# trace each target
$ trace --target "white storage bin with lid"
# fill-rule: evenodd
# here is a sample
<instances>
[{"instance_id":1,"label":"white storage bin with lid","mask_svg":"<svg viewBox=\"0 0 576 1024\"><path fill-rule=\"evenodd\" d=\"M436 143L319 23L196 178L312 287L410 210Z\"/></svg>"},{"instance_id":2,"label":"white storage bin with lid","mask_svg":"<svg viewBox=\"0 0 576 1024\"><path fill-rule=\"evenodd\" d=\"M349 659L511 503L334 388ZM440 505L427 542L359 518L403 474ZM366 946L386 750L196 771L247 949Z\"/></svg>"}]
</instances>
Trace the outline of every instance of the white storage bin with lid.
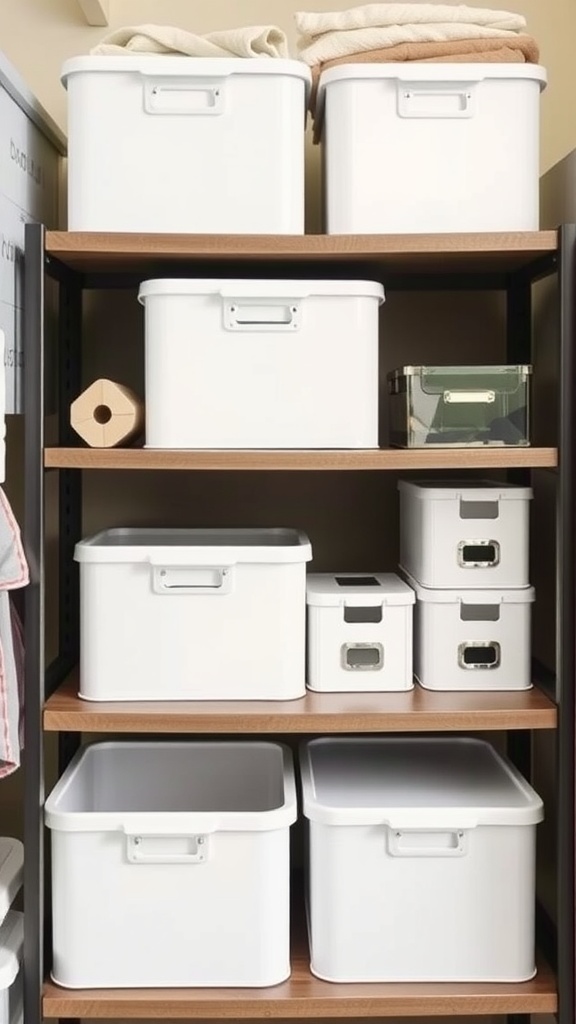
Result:
<instances>
[{"instance_id":1,"label":"white storage bin with lid","mask_svg":"<svg viewBox=\"0 0 576 1024\"><path fill-rule=\"evenodd\" d=\"M80 563L80 697L92 700L289 700L305 694L305 567L313 555L306 535L291 529L112 529L76 544L75 557Z\"/></svg>"},{"instance_id":2,"label":"white storage bin with lid","mask_svg":"<svg viewBox=\"0 0 576 1024\"><path fill-rule=\"evenodd\" d=\"M398 485L400 493L400 566L420 584L425 587L455 589L487 587L501 589L529 586L529 503L533 495L532 488L483 481L476 484L459 481L412 481L400 480Z\"/></svg>"},{"instance_id":3,"label":"white storage bin with lid","mask_svg":"<svg viewBox=\"0 0 576 1024\"><path fill-rule=\"evenodd\" d=\"M543 818L542 801L518 772L485 742L466 738L411 738L317 739L303 746L301 755L304 813L309 822L308 906L312 972L331 982L522 982L535 975L534 925L536 824Z\"/></svg>"},{"instance_id":4,"label":"white storage bin with lid","mask_svg":"<svg viewBox=\"0 0 576 1024\"><path fill-rule=\"evenodd\" d=\"M23 1024L23 965L24 919L22 913L9 910L0 926L0 1024Z\"/></svg>"},{"instance_id":5,"label":"white storage bin with lid","mask_svg":"<svg viewBox=\"0 0 576 1024\"><path fill-rule=\"evenodd\" d=\"M264 986L279 984L289 976L289 828L298 814L291 752L278 744L261 742L110 742L93 745L77 754L46 802L46 822L52 833L53 977L58 984L73 988Z\"/></svg>"},{"instance_id":6,"label":"white storage bin with lid","mask_svg":"<svg viewBox=\"0 0 576 1024\"><path fill-rule=\"evenodd\" d=\"M361 281L219 280L153 280L142 283L138 299L145 305L146 389L146 444L152 448L371 448L378 446L378 310L385 297L381 284Z\"/></svg>"},{"instance_id":7,"label":"white storage bin with lid","mask_svg":"<svg viewBox=\"0 0 576 1024\"><path fill-rule=\"evenodd\" d=\"M539 229L539 138L540 94L546 83L546 69L532 64L407 63L351 64L327 70L320 78L317 113L324 153L326 200L326 228L329 233L387 233L519 231Z\"/></svg>"},{"instance_id":8,"label":"white storage bin with lid","mask_svg":"<svg viewBox=\"0 0 576 1024\"><path fill-rule=\"evenodd\" d=\"M395 574L310 574L307 578L307 686L313 690L339 692L362 691L404 691L413 688L412 655L412 628L414 591Z\"/></svg>"},{"instance_id":9,"label":"white storage bin with lid","mask_svg":"<svg viewBox=\"0 0 576 1024\"><path fill-rule=\"evenodd\" d=\"M303 234L304 228L304 134L310 70L298 60L201 58L133 54L119 57L82 56L65 62L61 78L68 92L69 163L68 168L68 229L76 231Z\"/></svg>"},{"instance_id":10,"label":"white storage bin with lid","mask_svg":"<svg viewBox=\"0 0 576 1024\"><path fill-rule=\"evenodd\" d=\"M415 622L414 655L414 671L418 680L425 689L448 691L509 690L525 690L531 688L531 612L536 593L532 587L503 590L461 590L457 591L425 588L409 579L417 594Z\"/></svg>"}]
</instances>

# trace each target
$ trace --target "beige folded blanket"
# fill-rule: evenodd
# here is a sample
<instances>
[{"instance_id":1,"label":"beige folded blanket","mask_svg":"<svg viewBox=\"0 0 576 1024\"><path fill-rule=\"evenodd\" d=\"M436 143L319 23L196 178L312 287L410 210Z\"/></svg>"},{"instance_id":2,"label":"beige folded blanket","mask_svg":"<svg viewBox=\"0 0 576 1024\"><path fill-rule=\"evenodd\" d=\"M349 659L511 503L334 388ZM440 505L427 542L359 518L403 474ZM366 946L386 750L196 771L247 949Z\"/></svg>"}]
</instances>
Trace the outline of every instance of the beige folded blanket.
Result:
<instances>
[{"instance_id":1,"label":"beige folded blanket","mask_svg":"<svg viewBox=\"0 0 576 1024\"><path fill-rule=\"evenodd\" d=\"M282 30L274 26L254 26L218 31L200 36L175 27L154 25L119 28L103 38L99 44L91 50L91 55L112 56L141 55L185 55L195 57L232 57L255 58L259 57L286 58L290 57L286 35Z\"/></svg>"},{"instance_id":2,"label":"beige folded blanket","mask_svg":"<svg viewBox=\"0 0 576 1024\"><path fill-rule=\"evenodd\" d=\"M298 12L295 16L298 34L311 39L328 32L356 30L362 28L387 27L391 26L441 23L445 24L454 23L460 25L468 24L506 31L521 32L526 26L526 19L520 15L504 11L448 4L376 3L353 8L342 12L320 13Z\"/></svg>"},{"instance_id":3,"label":"beige folded blanket","mask_svg":"<svg viewBox=\"0 0 576 1024\"><path fill-rule=\"evenodd\" d=\"M498 39L464 39L456 41L436 43L432 42L420 43L410 43L346 56L327 61L312 68L313 82L310 101L311 113L315 115L318 84L321 74L330 68L346 64L402 62L485 63L539 63L539 48L535 39L527 35L518 35L512 38ZM314 142L319 143L319 125L314 125Z\"/></svg>"}]
</instances>

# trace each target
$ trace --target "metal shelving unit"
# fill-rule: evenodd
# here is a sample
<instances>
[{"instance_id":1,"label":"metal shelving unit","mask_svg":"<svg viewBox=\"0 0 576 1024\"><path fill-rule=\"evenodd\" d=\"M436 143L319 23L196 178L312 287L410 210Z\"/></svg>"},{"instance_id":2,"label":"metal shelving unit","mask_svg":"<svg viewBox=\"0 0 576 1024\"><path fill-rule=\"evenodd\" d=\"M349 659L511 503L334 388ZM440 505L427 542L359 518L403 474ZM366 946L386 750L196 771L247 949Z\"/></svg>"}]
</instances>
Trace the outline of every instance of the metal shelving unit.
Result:
<instances>
[{"instance_id":1,"label":"metal shelving unit","mask_svg":"<svg viewBox=\"0 0 576 1024\"><path fill-rule=\"evenodd\" d=\"M499 235L238 237L69 234L28 226L25 260L26 506L24 536L33 578L26 597L25 931L26 1024L38 1024L42 1018L294 1019L498 1014L520 1024L536 1013L556 1013L560 1024L574 1023L574 868L575 731L576 497L574 474L576 451L576 225L553 232ZM554 914L539 911L539 938L543 956L535 980L519 985L331 985L310 975L304 930L295 926L292 979L272 990L66 991L47 980L50 967L49 906L43 819L45 733L58 733L60 772L85 733L210 734L234 733L291 735L328 732L469 732L506 731L509 754L528 776L531 772L531 739L536 731L556 735L556 894ZM364 472L498 470L522 481L542 472L554 480L556 538L541 537L554 563L556 640L554 673L535 666L536 687L528 693L424 694L345 695L313 694L285 705L273 703L86 704L77 698L78 622L78 581L72 556L82 523L82 473L100 471L125 473L142 469L155 472ZM387 290L501 290L507 297L507 359L512 362L531 362L533 284L544 277L557 277L553 402L556 416L547 445L527 449L406 452L383 449L369 452L158 452L139 449L96 451L79 446L68 425L68 408L81 386L82 293L87 289L131 287L146 276L196 274L257 273L271 263L278 277L310 272L384 279ZM59 522L58 657L45 665L45 606L55 595L47 592L44 531L45 475L58 473ZM58 438L47 443L46 281L50 276L58 286Z\"/></svg>"}]
</instances>

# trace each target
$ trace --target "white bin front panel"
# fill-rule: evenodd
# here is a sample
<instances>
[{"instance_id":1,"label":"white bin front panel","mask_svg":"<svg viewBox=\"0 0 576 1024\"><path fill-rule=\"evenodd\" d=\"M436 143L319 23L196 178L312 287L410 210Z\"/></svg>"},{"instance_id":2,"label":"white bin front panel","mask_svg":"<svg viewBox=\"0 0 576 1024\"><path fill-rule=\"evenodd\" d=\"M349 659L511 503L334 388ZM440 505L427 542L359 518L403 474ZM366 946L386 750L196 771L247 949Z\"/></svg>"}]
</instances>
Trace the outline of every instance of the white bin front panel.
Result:
<instances>
[{"instance_id":1,"label":"white bin front panel","mask_svg":"<svg viewBox=\"0 0 576 1024\"><path fill-rule=\"evenodd\" d=\"M161 77L130 71L85 71L72 73L68 80L69 178L68 222L70 230L90 231L302 234L304 230L304 131L306 88L303 80L290 76L238 74L203 80L197 76ZM146 112L147 98L155 87L164 111ZM206 104L215 88L220 92L218 113L207 112ZM173 106L190 100L190 113Z\"/></svg>"},{"instance_id":2,"label":"white bin front panel","mask_svg":"<svg viewBox=\"0 0 576 1024\"><path fill-rule=\"evenodd\" d=\"M146 299L146 444L152 448L375 448L378 444L378 299L374 297L312 295L298 300L299 326L292 330L225 330L223 298L217 294L203 295L150 295ZM264 314L275 305L270 298L243 300L253 308L263 307Z\"/></svg>"},{"instance_id":3,"label":"white bin front panel","mask_svg":"<svg viewBox=\"0 0 576 1024\"><path fill-rule=\"evenodd\" d=\"M527 79L489 79L467 82L464 65L461 82L427 81L424 71L420 81L403 82L399 68L397 78L354 79L352 68L349 79L326 84L324 129L326 200L326 226L329 233L485 232L535 230L539 228L539 126L540 82ZM467 103L467 116L458 116ZM473 67L471 78L479 75Z\"/></svg>"},{"instance_id":4,"label":"white bin front panel","mask_svg":"<svg viewBox=\"0 0 576 1024\"><path fill-rule=\"evenodd\" d=\"M496 621L461 620L461 601L466 604L466 594L462 591L451 604L417 601L415 620L415 674L422 686L428 689L448 691L474 691L525 690L531 688L531 603L499 603L499 595L495 602L500 607L500 618ZM496 667L482 668L465 668L461 663L460 651L462 645L478 644L498 644L500 662Z\"/></svg>"},{"instance_id":5,"label":"white bin front panel","mask_svg":"<svg viewBox=\"0 0 576 1024\"><path fill-rule=\"evenodd\" d=\"M120 832L52 832L53 924L54 948L53 976L56 982L70 988L265 986L279 984L289 976L289 828L268 832L217 833L206 836L208 852L206 862L182 864L163 862L163 852L169 855L174 849L175 837L160 837L155 841L158 863L130 863L127 857L127 837Z\"/></svg>"},{"instance_id":6,"label":"white bin front panel","mask_svg":"<svg viewBox=\"0 0 576 1024\"><path fill-rule=\"evenodd\" d=\"M310 821L309 898L312 972L325 980L339 982L521 982L534 976L535 826L481 826L463 831L463 853L442 855L442 847L454 847L456 831L403 832L399 841L405 855L395 855L389 852L394 835L385 825L332 826Z\"/></svg>"},{"instance_id":7,"label":"white bin front panel","mask_svg":"<svg viewBox=\"0 0 576 1024\"><path fill-rule=\"evenodd\" d=\"M87 563L81 565L81 697L93 700L203 700L294 699L305 693L305 562L292 564L240 564L232 566L230 592L209 594L156 594L153 589L153 566L147 563ZM186 583L186 569L178 568L180 583Z\"/></svg>"},{"instance_id":8,"label":"white bin front panel","mask_svg":"<svg viewBox=\"0 0 576 1024\"><path fill-rule=\"evenodd\" d=\"M426 587L447 589L480 588L519 588L529 585L529 500L499 500L497 518L460 518L460 498L418 498L410 491L400 490L400 564L417 582ZM468 543L472 549L477 541L497 544L497 563L486 567L462 566L459 546ZM487 491L485 497L486 502L496 501L497 493L493 496Z\"/></svg>"},{"instance_id":9,"label":"white bin front panel","mask_svg":"<svg viewBox=\"0 0 576 1024\"><path fill-rule=\"evenodd\" d=\"M366 692L403 691L413 688L412 659L412 628L413 606L385 606L381 607L382 619L381 623L347 623L344 617L345 607L320 607L309 606L307 610L308 634L308 687L313 690L339 692L361 691ZM381 647L381 663L379 668L351 670L345 667L343 648L349 645L366 645L372 649Z\"/></svg>"}]
</instances>

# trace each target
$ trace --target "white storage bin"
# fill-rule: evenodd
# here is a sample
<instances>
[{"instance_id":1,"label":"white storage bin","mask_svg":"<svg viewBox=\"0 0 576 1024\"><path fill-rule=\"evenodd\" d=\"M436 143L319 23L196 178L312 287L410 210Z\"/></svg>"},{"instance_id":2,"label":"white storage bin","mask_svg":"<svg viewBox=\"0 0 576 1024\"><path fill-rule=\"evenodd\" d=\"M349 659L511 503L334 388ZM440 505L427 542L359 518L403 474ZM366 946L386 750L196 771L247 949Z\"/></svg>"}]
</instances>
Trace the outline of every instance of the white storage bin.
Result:
<instances>
[{"instance_id":1,"label":"white storage bin","mask_svg":"<svg viewBox=\"0 0 576 1024\"><path fill-rule=\"evenodd\" d=\"M108 742L79 751L46 802L46 822L52 833L54 981L70 988L201 986L265 986L278 984L289 977L289 826L295 821L297 810L292 758L288 748L265 742Z\"/></svg>"},{"instance_id":2,"label":"white storage bin","mask_svg":"<svg viewBox=\"0 0 576 1024\"><path fill-rule=\"evenodd\" d=\"M542 801L518 772L486 743L471 739L380 738L376 739L319 739L304 745L301 762L304 812L309 821L309 918L312 970L319 978L336 982L521 982L534 976L535 857L536 825L543 817Z\"/></svg>"},{"instance_id":3,"label":"white storage bin","mask_svg":"<svg viewBox=\"0 0 576 1024\"><path fill-rule=\"evenodd\" d=\"M22 966L23 960L24 926L23 914L15 911L8 911L0 927L0 1024L23 1024L23 971Z\"/></svg>"},{"instance_id":4,"label":"white storage bin","mask_svg":"<svg viewBox=\"0 0 576 1024\"><path fill-rule=\"evenodd\" d=\"M483 232L537 230L539 226L539 119L540 93L546 82L545 68L529 64L408 63L347 65L328 70L321 75L318 100L324 153L326 190L326 226L328 233Z\"/></svg>"},{"instance_id":5,"label":"white storage bin","mask_svg":"<svg viewBox=\"0 0 576 1024\"><path fill-rule=\"evenodd\" d=\"M459 481L410 482L402 479L398 485L400 493L400 566L422 586L433 588L463 589L468 588L492 588L503 589L529 586L529 503L533 495L532 488L495 483L470 484Z\"/></svg>"},{"instance_id":6,"label":"white storage bin","mask_svg":"<svg viewBox=\"0 0 576 1024\"><path fill-rule=\"evenodd\" d=\"M80 613L81 617L80 696L92 700L289 700L305 694L305 566L312 556L308 538L294 529L216 529L212 530L112 529L77 544L74 558L80 562Z\"/></svg>"},{"instance_id":7,"label":"white storage bin","mask_svg":"<svg viewBox=\"0 0 576 1024\"><path fill-rule=\"evenodd\" d=\"M413 688L412 655L412 628L414 591L394 574L343 574L312 574L307 577L307 666L307 686L313 690L339 692L362 691L404 691Z\"/></svg>"},{"instance_id":8,"label":"white storage bin","mask_svg":"<svg viewBox=\"0 0 576 1024\"><path fill-rule=\"evenodd\" d=\"M525 690L531 688L531 607L536 595L532 587L507 590L463 590L457 591L425 588L410 580L417 594L415 623L414 668L417 679L425 689L450 691L507 690Z\"/></svg>"},{"instance_id":9,"label":"white storage bin","mask_svg":"<svg viewBox=\"0 0 576 1024\"><path fill-rule=\"evenodd\" d=\"M372 448L378 445L378 306L385 300L382 285L364 281L159 280L143 282L138 296L145 307L146 369L146 444L152 448Z\"/></svg>"},{"instance_id":10,"label":"white storage bin","mask_svg":"<svg viewBox=\"0 0 576 1024\"><path fill-rule=\"evenodd\" d=\"M65 62L61 78L68 91L69 169L68 200L68 230L90 231L301 234L304 230L304 133L310 71L297 60L255 59L203 59L175 56L128 56L112 57L79 57Z\"/></svg>"},{"instance_id":11,"label":"white storage bin","mask_svg":"<svg viewBox=\"0 0 576 1024\"><path fill-rule=\"evenodd\" d=\"M11 906L23 883L23 868L24 852L22 843L17 839L5 837L0 837L0 925L5 918Z\"/></svg>"}]
</instances>

